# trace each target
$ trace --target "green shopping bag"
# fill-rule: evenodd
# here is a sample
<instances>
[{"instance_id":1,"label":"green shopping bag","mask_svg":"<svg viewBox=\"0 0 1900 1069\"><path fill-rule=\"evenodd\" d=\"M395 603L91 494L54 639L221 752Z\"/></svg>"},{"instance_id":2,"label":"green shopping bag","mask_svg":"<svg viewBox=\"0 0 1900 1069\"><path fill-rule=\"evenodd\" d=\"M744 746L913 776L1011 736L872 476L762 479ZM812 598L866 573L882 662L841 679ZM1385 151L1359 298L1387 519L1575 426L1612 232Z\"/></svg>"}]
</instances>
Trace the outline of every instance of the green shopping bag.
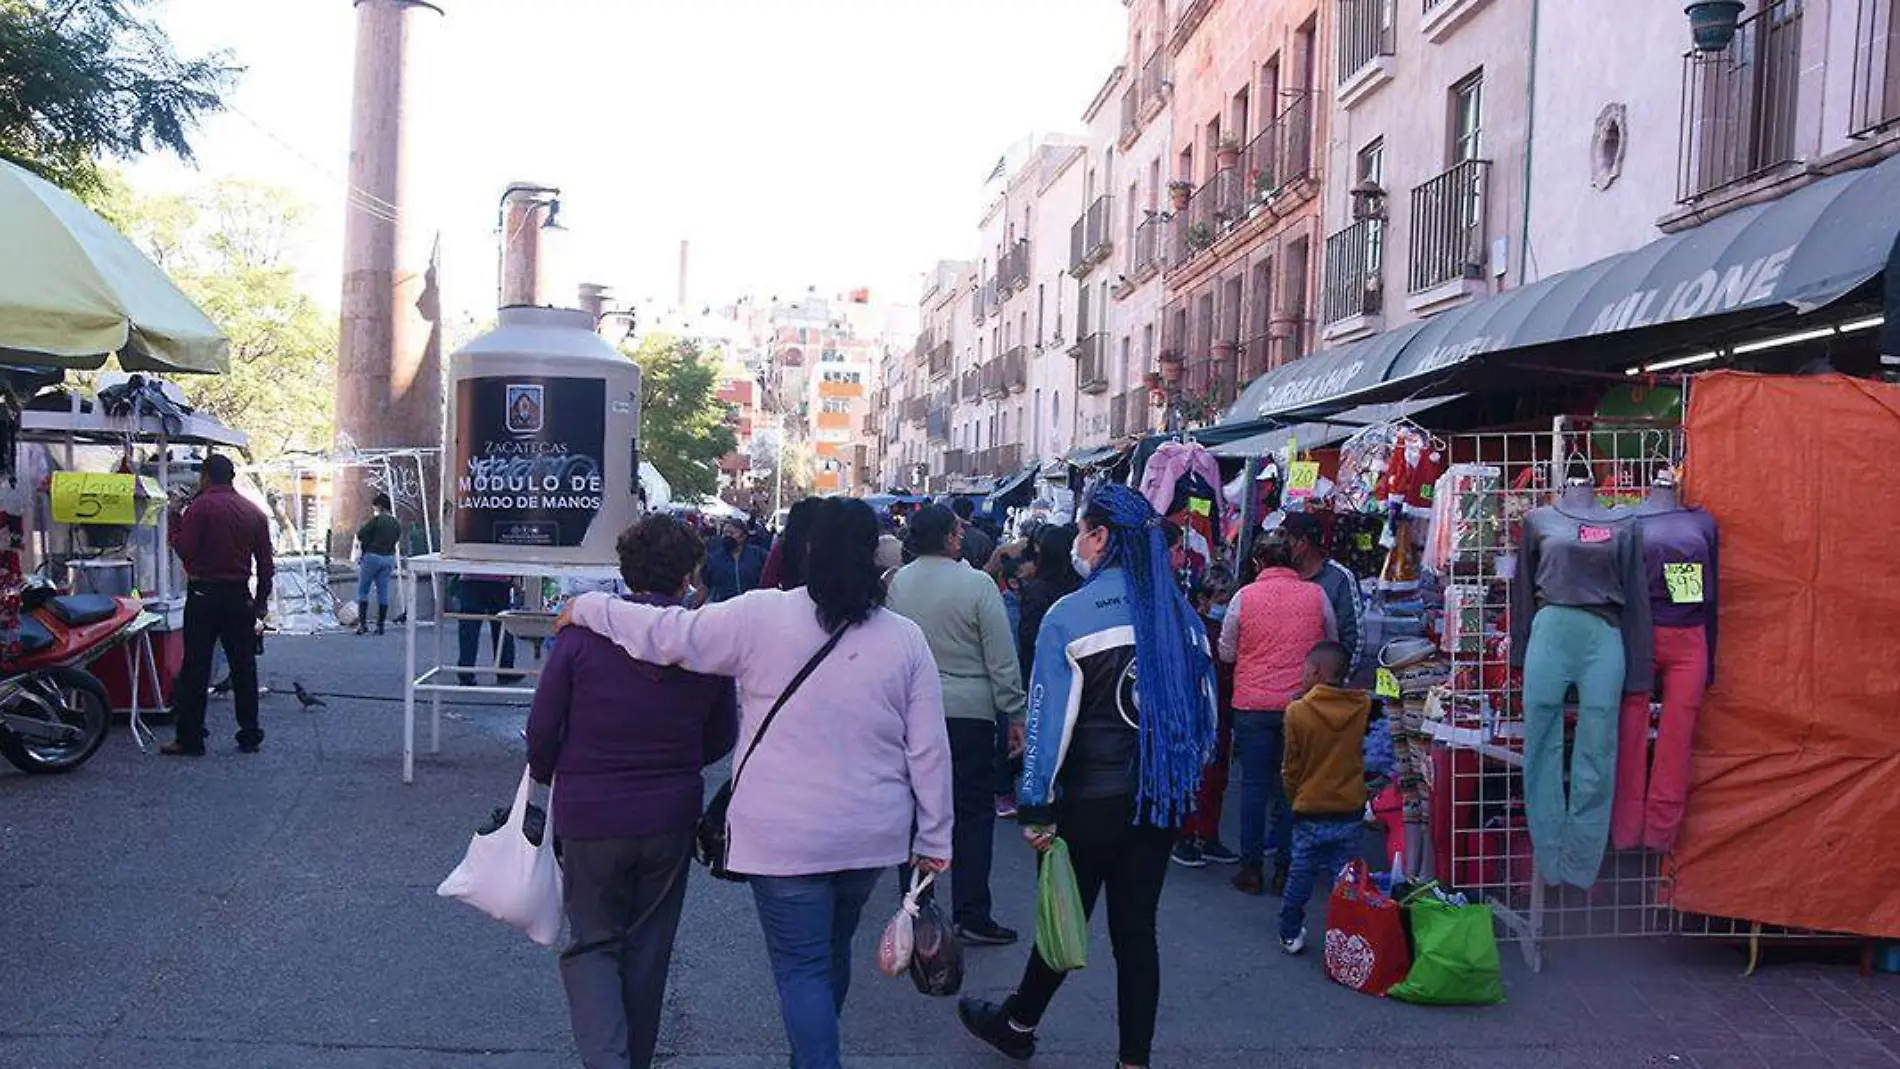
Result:
<instances>
[{"instance_id":1,"label":"green shopping bag","mask_svg":"<svg viewBox=\"0 0 1900 1069\"><path fill-rule=\"evenodd\" d=\"M1063 972L1086 967L1088 951L1088 925L1066 843L1059 836L1042 857L1039 871L1037 920L1035 946L1040 957L1052 969Z\"/></svg>"},{"instance_id":2,"label":"green shopping bag","mask_svg":"<svg viewBox=\"0 0 1900 1069\"><path fill-rule=\"evenodd\" d=\"M1404 910L1411 929L1415 950L1412 965L1406 979L1386 992L1389 998L1427 1005L1489 1005L1505 1001L1498 951L1491 912L1487 905L1456 905L1438 896L1436 884L1427 884L1403 899Z\"/></svg>"}]
</instances>

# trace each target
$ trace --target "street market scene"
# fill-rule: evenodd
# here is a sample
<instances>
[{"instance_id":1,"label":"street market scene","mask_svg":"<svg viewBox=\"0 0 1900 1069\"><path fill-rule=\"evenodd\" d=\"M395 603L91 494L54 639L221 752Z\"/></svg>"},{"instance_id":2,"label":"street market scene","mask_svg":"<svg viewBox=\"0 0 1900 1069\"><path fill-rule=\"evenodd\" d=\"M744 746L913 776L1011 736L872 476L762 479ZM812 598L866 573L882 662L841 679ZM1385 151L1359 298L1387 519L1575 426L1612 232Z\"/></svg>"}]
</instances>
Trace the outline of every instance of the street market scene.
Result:
<instances>
[{"instance_id":1,"label":"street market scene","mask_svg":"<svg viewBox=\"0 0 1900 1069\"><path fill-rule=\"evenodd\" d=\"M1884 636L1900 628L1899 503L1881 491L1900 445L1900 0L1661 0L1602 9L1558 0L972 0L964 5L473 3L374 0L262 10L233 0L0 0L0 882L14 902L0 975L0 1066L957 1069L986 1066L1900 1066L1900 678ZM1038 61L998 77L1001 43Z\"/></svg>"}]
</instances>

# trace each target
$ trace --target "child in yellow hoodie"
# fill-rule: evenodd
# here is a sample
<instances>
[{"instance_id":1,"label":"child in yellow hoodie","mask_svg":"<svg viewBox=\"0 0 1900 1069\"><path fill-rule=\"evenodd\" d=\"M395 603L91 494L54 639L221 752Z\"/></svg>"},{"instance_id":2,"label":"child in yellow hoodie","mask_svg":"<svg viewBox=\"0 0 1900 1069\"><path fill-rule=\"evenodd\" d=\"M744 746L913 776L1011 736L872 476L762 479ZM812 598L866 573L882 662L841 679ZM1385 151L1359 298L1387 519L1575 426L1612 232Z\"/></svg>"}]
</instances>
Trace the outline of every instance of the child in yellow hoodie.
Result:
<instances>
[{"instance_id":1,"label":"child in yellow hoodie","mask_svg":"<svg viewBox=\"0 0 1900 1069\"><path fill-rule=\"evenodd\" d=\"M1305 911L1320 876L1330 882L1342 866L1359 854L1366 794L1363 751L1371 702L1367 692L1343 687L1352 657L1340 643L1329 641L1315 645L1304 660L1303 697L1288 704L1285 715L1284 785L1294 813L1292 858L1279 920L1279 934L1284 953L1300 954L1306 945Z\"/></svg>"}]
</instances>

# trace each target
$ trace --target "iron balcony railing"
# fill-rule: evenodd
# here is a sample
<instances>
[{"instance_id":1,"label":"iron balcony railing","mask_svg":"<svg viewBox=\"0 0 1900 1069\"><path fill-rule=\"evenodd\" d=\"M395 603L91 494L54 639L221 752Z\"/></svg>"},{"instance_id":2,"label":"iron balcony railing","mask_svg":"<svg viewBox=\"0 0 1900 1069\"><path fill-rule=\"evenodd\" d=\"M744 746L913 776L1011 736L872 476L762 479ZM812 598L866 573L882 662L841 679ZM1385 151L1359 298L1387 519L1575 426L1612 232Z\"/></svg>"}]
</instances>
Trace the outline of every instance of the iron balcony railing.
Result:
<instances>
[{"instance_id":1,"label":"iron balcony railing","mask_svg":"<svg viewBox=\"0 0 1900 1069\"><path fill-rule=\"evenodd\" d=\"M1002 280L1000 263L999 272L991 276L985 284L986 302L986 314L992 316L1000 314L1003 301L1006 295Z\"/></svg>"},{"instance_id":2,"label":"iron balcony railing","mask_svg":"<svg viewBox=\"0 0 1900 1069\"><path fill-rule=\"evenodd\" d=\"M916 397L908 400L905 404L905 410L907 421L913 424L925 424L928 414L928 399L923 397Z\"/></svg>"},{"instance_id":3,"label":"iron balcony railing","mask_svg":"<svg viewBox=\"0 0 1900 1069\"><path fill-rule=\"evenodd\" d=\"M1797 158L1796 132L1801 64L1801 33L1803 10L1809 0L1781 0L1742 20L1728 49L1719 53L1688 52L1684 57L1679 162L1679 201L1686 203L1714 191L1751 178Z\"/></svg>"},{"instance_id":4,"label":"iron balcony railing","mask_svg":"<svg viewBox=\"0 0 1900 1069\"><path fill-rule=\"evenodd\" d=\"M1159 216L1151 214L1136 228L1129 260L1131 277L1139 277L1158 266L1158 255L1159 233L1163 225Z\"/></svg>"},{"instance_id":5,"label":"iron balcony railing","mask_svg":"<svg viewBox=\"0 0 1900 1069\"><path fill-rule=\"evenodd\" d=\"M1130 433L1128 416L1130 408L1128 404L1129 394L1121 394L1111 398L1109 414L1109 434L1111 438L1121 438Z\"/></svg>"},{"instance_id":6,"label":"iron balcony railing","mask_svg":"<svg viewBox=\"0 0 1900 1069\"><path fill-rule=\"evenodd\" d=\"M1248 192L1253 198L1263 200L1276 194L1296 180L1309 176L1312 171L1312 94L1301 91L1246 147L1244 158L1248 171Z\"/></svg>"},{"instance_id":7,"label":"iron balcony railing","mask_svg":"<svg viewBox=\"0 0 1900 1069\"><path fill-rule=\"evenodd\" d=\"M1079 345L1077 368L1077 389L1083 393L1098 394L1108 389L1107 364L1107 334L1097 332L1085 336Z\"/></svg>"},{"instance_id":8,"label":"iron balcony railing","mask_svg":"<svg viewBox=\"0 0 1900 1069\"><path fill-rule=\"evenodd\" d=\"M934 379L949 374L952 368L953 358L953 348L951 342L946 341L936 344L928 353L928 367L930 376Z\"/></svg>"},{"instance_id":9,"label":"iron balcony railing","mask_svg":"<svg viewBox=\"0 0 1900 1069\"><path fill-rule=\"evenodd\" d=\"M1007 396L1008 389L1003 380L1003 361L1001 357L996 357L982 367L982 396L991 399Z\"/></svg>"},{"instance_id":10,"label":"iron balcony railing","mask_svg":"<svg viewBox=\"0 0 1900 1069\"><path fill-rule=\"evenodd\" d=\"M997 446L991 450L991 472L1000 477L1014 474L1021 470L1023 463L1023 453L1021 443Z\"/></svg>"},{"instance_id":11,"label":"iron balcony railing","mask_svg":"<svg viewBox=\"0 0 1900 1069\"><path fill-rule=\"evenodd\" d=\"M1158 46L1144 63L1140 75L1141 104L1144 117L1158 107L1162 102L1167 86L1167 73L1165 61L1165 50Z\"/></svg>"},{"instance_id":12,"label":"iron balcony railing","mask_svg":"<svg viewBox=\"0 0 1900 1069\"><path fill-rule=\"evenodd\" d=\"M1412 190L1408 291L1417 292L1457 279L1481 278L1486 257L1484 248L1486 221L1488 160L1466 160Z\"/></svg>"},{"instance_id":13,"label":"iron balcony railing","mask_svg":"<svg viewBox=\"0 0 1900 1069\"><path fill-rule=\"evenodd\" d=\"M929 408L926 421L927 437L929 441L944 441L949 439L949 415L946 407L939 405Z\"/></svg>"},{"instance_id":14,"label":"iron balcony railing","mask_svg":"<svg viewBox=\"0 0 1900 1069\"><path fill-rule=\"evenodd\" d=\"M986 317L988 300L984 284L979 283L973 286L971 300L971 318L973 323L981 324Z\"/></svg>"},{"instance_id":15,"label":"iron balcony railing","mask_svg":"<svg viewBox=\"0 0 1900 1069\"><path fill-rule=\"evenodd\" d=\"M964 450L960 449L951 449L945 451L940 462L940 476L959 476L968 474L967 469L969 461Z\"/></svg>"},{"instance_id":16,"label":"iron balcony railing","mask_svg":"<svg viewBox=\"0 0 1900 1069\"><path fill-rule=\"evenodd\" d=\"M1006 253L1002 261L998 292L1004 295L1026 288L1030 280L1031 274L1030 243L1028 239L1019 239Z\"/></svg>"},{"instance_id":17,"label":"iron balcony railing","mask_svg":"<svg viewBox=\"0 0 1900 1069\"><path fill-rule=\"evenodd\" d=\"M1214 245L1225 232L1245 215L1245 199L1242 192L1242 177L1238 167L1229 167L1214 173L1190 198L1187 209L1175 215L1174 240L1169 262L1170 269L1184 265L1193 258Z\"/></svg>"},{"instance_id":18,"label":"iron balcony railing","mask_svg":"<svg viewBox=\"0 0 1900 1069\"><path fill-rule=\"evenodd\" d=\"M1329 324L1355 316L1377 314L1382 308L1381 268L1384 221L1379 219L1363 219L1329 236L1326 241L1321 294L1322 321Z\"/></svg>"},{"instance_id":19,"label":"iron balcony railing","mask_svg":"<svg viewBox=\"0 0 1900 1069\"><path fill-rule=\"evenodd\" d=\"M1112 211L1112 200L1108 195L1097 197L1077 219L1071 228L1071 273L1078 277L1085 275L1094 265L1106 258L1111 249L1110 226Z\"/></svg>"},{"instance_id":20,"label":"iron balcony railing","mask_svg":"<svg viewBox=\"0 0 1900 1069\"><path fill-rule=\"evenodd\" d=\"M1900 121L1900 0L1858 0L1850 122L1854 138L1864 138L1880 132Z\"/></svg>"},{"instance_id":21,"label":"iron balcony railing","mask_svg":"<svg viewBox=\"0 0 1900 1069\"><path fill-rule=\"evenodd\" d=\"M1002 367L1001 375L1003 388L1007 392L1020 392L1027 388L1027 374L1028 352L1027 346L1019 345L1007 351L1000 362Z\"/></svg>"},{"instance_id":22,"label":"iron balcony railing","mask_svg":"<svg viewBox=\"0 0 1900 1069\"><path fill-rule=\"evenodd\" d=\"M1379 58L1394 55L1394 37L1391 6L1393 0L1338 0L1337 43L1337 75L1339 84L1344 85L1362 69Z\"/></svg>"},{"instance_id":23,"label":"iron balcony railing","mask_svg":"<svg viewBox=\"0 0 1900 1069\"><path fill-rule=\"evenodd\" d=\"M1445 3L1451 2L1448 0L1423 0L1423 12L1429 12Z\"/></svg>"},{"instance_id":24,"label":"iron balcony railing","mask_svg":"<svg viewBox=\"0 0 1900 1069\"><path fill-rule=\"evenodd\" d=\"M973 367L963 374L960 395L961 400L968 401L977 399L982 391L983 374L981 369Z\"/></svg>"},{"instance_id":25,"label":"iron balcony railing","mask_svg":"<svg viewBox=\"0 0 1900 1069\"><path fill-rule=\"evenodd\" d=\"M1078 288L1077 311L1075 340L1068 350L1071 356L1079 357L1084 339L1096 330L1099 325L1093 305L1093 287L1083 285Z\"/></svg>"},{"instance_id":26,"label":"iron balcony railing","mask_svg":"<svg viewBox=\"0 0 1900 1069\"><path fill-rule=\"evenodd\" d=\"M1141 110L1143 103L1141 95L1141 83L1138 79L1123 92L1121 106L1119 139L1123 146L1133 141L1139 133L1141 125Z\"/></svg>"}]
</instances>

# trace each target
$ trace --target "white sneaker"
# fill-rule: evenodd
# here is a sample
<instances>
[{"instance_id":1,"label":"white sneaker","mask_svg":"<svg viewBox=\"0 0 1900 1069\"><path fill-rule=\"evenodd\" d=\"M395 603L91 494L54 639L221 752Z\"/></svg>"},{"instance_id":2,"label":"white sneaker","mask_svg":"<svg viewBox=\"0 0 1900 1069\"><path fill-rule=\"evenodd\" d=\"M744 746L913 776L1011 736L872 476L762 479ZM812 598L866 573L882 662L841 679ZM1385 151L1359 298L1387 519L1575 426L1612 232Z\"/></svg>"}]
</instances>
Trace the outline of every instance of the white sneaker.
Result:
<instances>
[{"instance_id":1,"label":"white sneaker","mask_svg":"<svg viewBox=\"0 0 1900 1069\"><path fill-rule=\"evenodd\" d=\"M1289 939L1281 939L1281 946L1284 953L1290 956L1301 955L1305 949L1307 932L1303 927L1295 938Z\"/></svg>"}]
</instances>

